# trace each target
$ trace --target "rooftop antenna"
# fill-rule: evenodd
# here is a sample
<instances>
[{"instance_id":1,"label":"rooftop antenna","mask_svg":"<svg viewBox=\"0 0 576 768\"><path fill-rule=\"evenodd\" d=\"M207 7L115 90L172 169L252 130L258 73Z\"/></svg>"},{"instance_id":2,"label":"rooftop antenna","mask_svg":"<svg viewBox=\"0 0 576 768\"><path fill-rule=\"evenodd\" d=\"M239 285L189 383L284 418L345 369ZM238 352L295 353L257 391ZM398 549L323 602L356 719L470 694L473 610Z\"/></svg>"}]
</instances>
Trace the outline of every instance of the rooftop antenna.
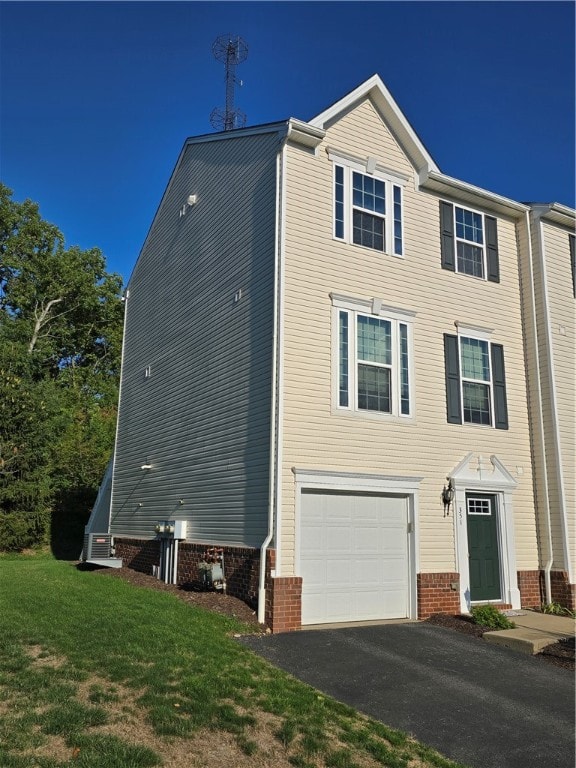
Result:
<instances>
[{"instance_id":1,"label":"rooftop antenna","mask_svg":"<svg viewBox=\"0 0 576 768\"><path fill-rule=\"evenodd\" d=\"M226 76L226 105L224 109L217 107L211 112L210 119L211 125L218 130L228 131L246 126L246 115L239 109L234 107L234 98L235 86L237 82L242 86L242 81L237 81L235 73L236 66L246 60L248 53L248 48L244 40L240 36L222 35L215 40L212 46L212 51L215 58L225 64Z\"/></svg>"}]
</instances>

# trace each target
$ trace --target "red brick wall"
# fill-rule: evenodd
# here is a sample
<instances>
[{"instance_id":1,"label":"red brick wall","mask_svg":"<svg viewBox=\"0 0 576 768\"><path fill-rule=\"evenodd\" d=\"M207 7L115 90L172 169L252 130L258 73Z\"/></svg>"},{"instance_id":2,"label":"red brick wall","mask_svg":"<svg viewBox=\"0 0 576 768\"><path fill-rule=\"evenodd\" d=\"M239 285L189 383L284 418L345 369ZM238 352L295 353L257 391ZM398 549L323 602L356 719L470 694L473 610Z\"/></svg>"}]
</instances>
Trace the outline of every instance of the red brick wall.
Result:
<instances>
[{"instance_id":1,"label":"red brick wall","mask_svg":"<svg viewBox=\"0 0 576 768\"><path fill-rule=\"evenodd\" d=\"M272 577L272 589L267 589L266 624L274 633L293 631L301 628L301 611L302 577Z\"/></svg>"},{"instance_id":2,"label":"red brick wall","mask_svg":"<svg viewBox=\"0 0 576 768\"><path fill-rule=\"evenodd\" d=\"M115 552L115 556L122 559L124 566L137 571L151 575L153 572L153 565L158 566L160 562L160 541L155 539L153 540L145 540L114 537Z\"/></svg>"},{"instance_id":3,"label":"red brick wall","mask_svg":"<svg viewBox=\"0 0 576 768\"><path fill-rule=\"evenodd\" d=\"M540 608L546 601L544 570L538 571L518 571L518 582L521 595L521 602L523 608ZM567 571L551 571L550 577L551 583L551 600L571 610L576 610L576 585L569 583Z\"/></svg>"},{"instance_id":4,"label":"red brick wall","mask_svg":"<svg viewBox=\"0 0 576 768\"><path fill-rule=\"evenodd\" d=\"M456 615L460 613L459 578L459 573L417 573L418 615L418 619L425 619L435 613L442 613ZM456 586L453 590L452 585Z\"/></svg>"},{"instance_id":5,"label":"red brick wall","mask_svg":"<svg viewBox=\"0 0 576 768\"><path fill-rule=\"evenodd\" d=\"M518 586L521 598L521 606L525 608L539 608L544 600L544 585L541 571L518 571L517 575L518 581Z\"/></svg>"},{"instance_id":6,"label":"red brick wall","mask_svg":"<svg viewBox=\"0 0 576 768\"><path fill-rule=\"evenodd\" d=\"M244 601L253 608L257 608L258 594L260 551L258 549L224 546L224 571L227 593ZM146 540L114 537L116 556L123 559L123 566L151 575L154 567L160 564L160 539ZM202 584L197 564L202 560L209 545L181 542L178 551L178 570L177 583L201 588Z\"/></svg>"},{"instance_id":7,"label":"red brick wall","mask_svg":"<svg viewBox=\"0 0 576 768\"><path fill-rule=\"evenodd\" d=\"M551 571L551 583L552 601L558 603L564 607L574 611L576 608L576 585L569 583L567 571Z\"/></svg>"}]
</instances>

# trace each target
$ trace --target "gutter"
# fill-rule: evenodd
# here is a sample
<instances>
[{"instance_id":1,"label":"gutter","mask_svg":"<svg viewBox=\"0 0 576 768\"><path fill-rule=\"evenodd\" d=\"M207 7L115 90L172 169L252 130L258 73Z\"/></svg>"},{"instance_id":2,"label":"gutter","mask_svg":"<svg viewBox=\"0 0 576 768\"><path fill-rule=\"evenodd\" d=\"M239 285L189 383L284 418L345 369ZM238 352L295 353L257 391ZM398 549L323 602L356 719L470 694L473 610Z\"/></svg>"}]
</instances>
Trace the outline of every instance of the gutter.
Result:
<instances>
[{"instance_id":1,"label":"gutter","mask_svg":"<svg viewBox=\"0 0 576 768\"><path fill-rule=\"evenodd\" d=\"M283 252L280 233L283 229L283 208L285 177L284 171L285 159L285 141L283 140L281 147L276 157L276 191L277 211L275 225L274 307L273 326L273 337L271 419L269 474L268 523L267 535L260 549L258 600L258 623L265 624L266 592L266 553L274 535L275 514L277 501L277 478L279 474L279 462L277 458L278 444L279 398L277 391L279 384L279 343L281 323L280 318L282 307L281 263Z\"/></svg>"}]
</instances>

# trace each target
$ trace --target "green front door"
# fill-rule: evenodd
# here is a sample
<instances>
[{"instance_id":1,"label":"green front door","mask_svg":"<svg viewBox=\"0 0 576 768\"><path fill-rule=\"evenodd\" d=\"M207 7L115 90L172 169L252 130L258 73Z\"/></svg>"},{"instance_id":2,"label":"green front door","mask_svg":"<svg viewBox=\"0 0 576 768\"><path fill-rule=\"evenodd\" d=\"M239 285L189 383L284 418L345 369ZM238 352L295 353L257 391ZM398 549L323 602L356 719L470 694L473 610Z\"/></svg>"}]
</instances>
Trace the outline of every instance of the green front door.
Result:
<instances>
[{"instance_id":1,"label":"green front door","mask_svg":"<svg viewBox=\"0 0 576 768\"><path fill-rule=\"evenodd\" d=\"M475 494L471 493L466 495L469 564L470 586L470 598L472 602L494 600L501 600L500 562L498 541L496 496L487 494Z\"/></svg>"}]
</instances>

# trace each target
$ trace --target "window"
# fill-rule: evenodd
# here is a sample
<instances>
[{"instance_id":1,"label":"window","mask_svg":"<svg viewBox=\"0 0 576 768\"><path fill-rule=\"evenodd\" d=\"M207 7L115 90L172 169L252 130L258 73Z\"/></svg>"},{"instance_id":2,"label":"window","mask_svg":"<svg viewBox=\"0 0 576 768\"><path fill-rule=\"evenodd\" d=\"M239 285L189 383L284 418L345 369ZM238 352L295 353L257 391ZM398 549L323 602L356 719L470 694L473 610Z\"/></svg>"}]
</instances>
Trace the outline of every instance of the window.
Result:
<instances>
[{"instance_id":1,"label":"window","mask_svg":"<svg viewBox=\"0 0 576 768\"><path fill-rule=\"evenodd\" d=\"M337 408L353 411L368 411L399 416L411 416L410 325L382 309L379 315L346 308L337 308L338 357Z\"/></svg>"},{"instance_id":2,"label":"window","mask_svg":"<svg viewBox=\"0 0 576 768\"><path fill-rule=\"evenodd\" d=\"M502 429L508 429L508 422L503 347L484 338L479 338L462 335L455 336L446 334L444 338L446 379L447 410L448 422L484 425Z\"/></svg>"},{"instance_id":3,"label":"window","mask_svg":"<svg viewBox=\"0 0 576 768\"><path fill-rule=\"evenodd\" d=\"M372 174L363 172L359 164L342 165L334 164L334 238L361 246L399 256L403 256L402 197L402 180L389 177L376 171Z\"/></svg>"},{"instance_id":4,"label":"window","mask_svg":"<svg viewBox=\"0 0 576 768\"><path fill-rule=\"evenodd\" d=\"M496 219L476 211L440 200L441 251L442 268L493 282L499 282L499 260L497 238L497 224Z\"/></svg>"}]
</instances>

